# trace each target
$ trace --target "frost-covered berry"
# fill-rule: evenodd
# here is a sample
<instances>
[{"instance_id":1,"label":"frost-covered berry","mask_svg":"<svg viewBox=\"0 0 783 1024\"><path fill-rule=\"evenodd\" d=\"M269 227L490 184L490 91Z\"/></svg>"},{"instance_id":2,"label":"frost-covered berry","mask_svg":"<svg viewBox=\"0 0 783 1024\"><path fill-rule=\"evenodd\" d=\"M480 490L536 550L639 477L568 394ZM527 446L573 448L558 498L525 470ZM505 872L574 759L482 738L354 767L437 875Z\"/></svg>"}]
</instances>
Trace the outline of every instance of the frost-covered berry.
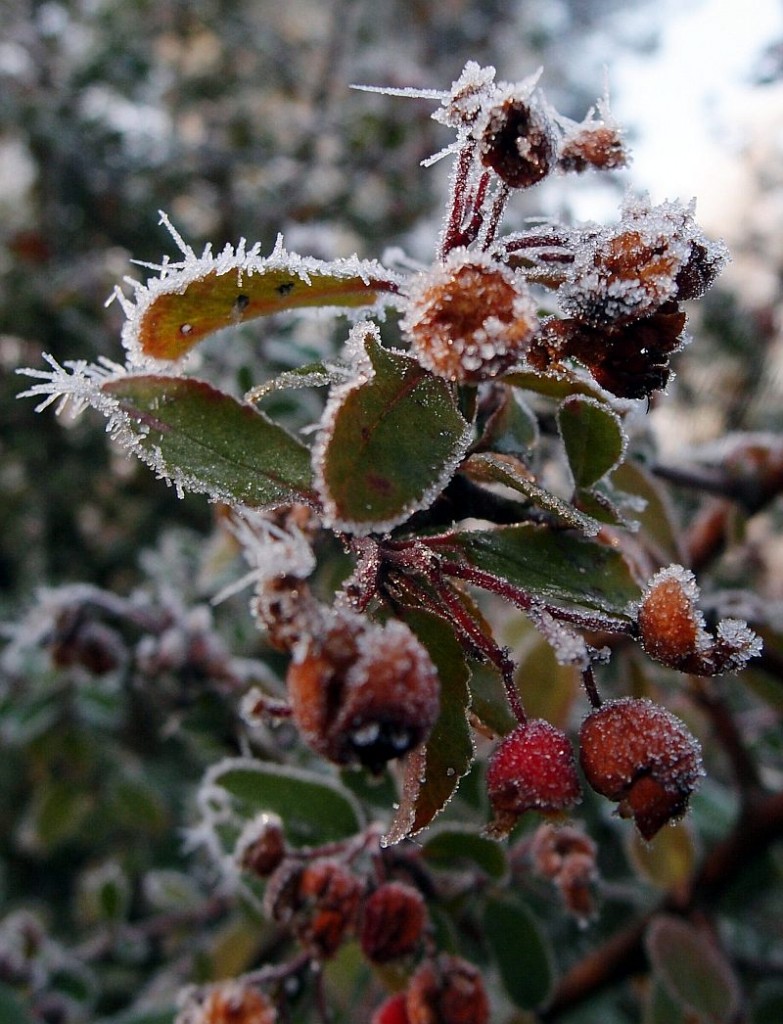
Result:
<instances>
[{"instance_id":1,"label":"frost-covered berry","mask_svg":"<svg viewBox=\"0 0 783 1024\"><path fill-rule=\"evenodd\" d=\"M535 719L519 725L503 739L490 758L487 769L486 780L489 798L495 817L489 830L499 836L509 831L520 815L529 810L557 814L574 806L580 798L581 790L572 747L564 733L545 720Z\"/></svg>"},{"instance_id":2,"label":"frost-covered berry","mask_svg":"<svg viewBox=\"0 0 783 1024\"><path fill-rule=\"evenodd\" d=\"M524 90L520 93L512 85L505 96L500 97L487 111L478 144L478 153L481 163L492 170L509 186L520 189L528 188L545 178L554 168L558 153L558 140L554 125L538 93Z\"/></svg>"},{"instance_id":3,"label":"frost-covered berry","mask_svg":"<svg viewBox=\"0 0 783 1024\"><path fill-rule=\"evenodd\" d=\"M240 981L226 981L204 988L192 988L184 991L180 1001L181 1007L174 1024L275 1024L278 1018L276 1010L267 997L256 988L244 984Z\"/></svg>"},{"instance_id":4,"label":"frost-covered berry","mask_svg":"<svg viewBox=\"0 0 783 1024\"><path fill-rule=\"evenodd\" d=\"M486 1024L489 1020L489 1002L481 974L475 966L458 956L442 954L436 958L424 961L412 977L406 994L406 1007L409 1024Z\"/></svg>"},{"instance_id":5,"label":"frost-covered berry","mask_svg":"<svg viewBox=\"0 0 783 1024\"><path fill-rule=\"evenodd\" d=\"M615 124L591 121L576 126L566 135L561 143L558 158L558 169L567 172L581 173L590 168L601 170L609 170L627 167L629 157L622 138L622 134Z\"/></svg>"},{"instance_id":6,"label":"frost-covered berry","mask_svg":"<svg viewBox=\"0 0 783 1024\"><path fill-rule=\"evenodd\" d=\"M660 571L649 583L639 607L637 620L642 645L649 656L662 663L675 668L682 666L700 649L704 649L711 641L705 629L703 618L696 605L699 595L699 591L692 573L679 566Z\"/></svg>"},{"instance_id":7,"label":"frost-covered berry","mask_svg":"<svg viewBox=\"0 0 783 1024\"><path fill-rule=\"evenodd\" d=\"M363 907L360 931L360 940L362 951L369 960L376 963L384 963L410 954L416 949L421 939L426 919L426 910L423 897L418 890L404 883L392 881L379 886L369 897Z\"/></svg>"},{"instance_id":8,"label":"frost-covered berry","mask_svg":"<svg viewBox=\"0 0 783 1024\"><path fill-rule=\"evenodd\" d=\"M726 618L718 623L714 636L706 630L703 617L697 606L700 593L692 572L678 565L671 565L659 571L648 583L637 611L639 637L646 654L665 665L697 675L711 676L743 668L749 659L761 653L761 641L743 620Z\"/></svg>"},{"instance_id":9,"label":"frost-covered berry","mask_svg":"<svg viewBox=\"0 0 783 1024\"><path fill-rule=\"evenodd\" d=\"M484 256L458 249L453 251L443 264L423 275L411 286L408 309L402 325L421 364L434 373L451 381L476 382L496 376L523 359L538 327L537 309L526 284L508 268Z\"/></svg>"},{"instance_id":10,"label":"frost-covered berry","mask_svg":"<svg viewBox=\"0 0 783 1024\"><path fill-rule=\"evenodd\" d=\"M663 825L683 815L703 773L700 746L682 722L664 708L646 699L623 698L603 705L586 718L580 731L580 761L587 780L594 790L618 803L620 816L633 817L638 830L645 839L651 839Z\"/></svg>"},{"instance_id":11,"label":"frost-covered berry","mask_svg":"<svg viewBox=\"0 0 783 1024\"><path fill-rule=\"evenodd\" d=\"M394 619L382 625L369 623L357 615L339 612L323 637L312 637L310 643L297 653L288 670L287 685L294 719L304 738L316 751L337 764L359 763L377 772L391 759L399 757L424 740L432 728L438 714L440 685L436 669L427 651L406 625Z\"/></svg>"}]
</instances>

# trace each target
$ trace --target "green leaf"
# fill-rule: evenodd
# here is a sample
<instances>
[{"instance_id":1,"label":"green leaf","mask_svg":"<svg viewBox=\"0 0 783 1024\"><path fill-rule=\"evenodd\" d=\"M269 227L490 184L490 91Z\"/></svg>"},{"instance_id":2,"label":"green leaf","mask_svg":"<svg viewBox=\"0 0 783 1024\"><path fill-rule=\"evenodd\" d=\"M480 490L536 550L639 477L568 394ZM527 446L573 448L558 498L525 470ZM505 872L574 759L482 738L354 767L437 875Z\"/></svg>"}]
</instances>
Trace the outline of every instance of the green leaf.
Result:
<instances>
[{"instance_id":1,"label":"green leaf","mask_svg":"<svg viewBox=\"0 0 783 1024\"><path fill-rule=\"evenodd\" d=\"M5 1024L32 1024L33 1019L24 1008L12 989L7 985L0 983L0 1020Z\"/></svg>"},{"instance_id":2,"label":"green leaf","mask_svg":"<svg viewBox=\"0 0 783 1024\"><path fill-rule=\"evenodd\" d=\"M705 933L679 918L667 915L658 915L649 925L646 936L646 946L654 974L665 987L670 996L681 1006L717 1024L732 1021L739 1007L739 988L729 963L710 938Z\"/></svg>"},{"instance_id":3,"label":"green leaf","mask_svg":"<svg viewBox=\"0 0 783 1024\"><path fill-rule=\"evenodd\" d=\"M485 662L472 662L470 686L471 692L471 711L483 725L495 733L502 736L510 732L519 722L510 710L504 682L498 670Z\"/></svg>"},{"instance_id":4,"label":"green leaf","mask_svg":"<svg viewBox=\"0 0 783 1024\"><path fill-rule=\"evenodd\" d=\"M484 920L485 933L499 970L505 988L514 1003L522 1009L532 1009L544 1005L551 994L553 983L553 971L552 954L547 940L540 926L530 911L522 904L507 899L489 898L486 904Z\"/></svg>"},{"instance_id":5,"label":"green leaf","mask_svg":"<svg viewBox=\"0 0 783 1024\"><path fill-rule=\"evenodd\" d=\"M655 835L651 841L644 841L636 830L629 832L628 851L630 860L644 878L656 886L667 891L673 890L682 885L691 877L696 860L696 851L692 829L689 822L680 822L670 827L663 829Z\"/></svg>"},{"instance_id":6,"label":"green leaf","mask_svg":"<svg viewBox=\"0 0 783 1024\"><path fill-rule=\"evenodd\" d=\"M240 824L263 812L277 813L284 823L287 840L294 845L317 845L339 840L353 835L362 828L360 811L353 797L337 782L325 776L293 768L244 759L229 759L215 765L207 774L204 784L207 793L213 787L230 795L232 808Z\"/></svg>"},{"instance_id":7,"label":"green leaf","mask_svg":"<svg viewBox=\"0 0 783 1024\"><path fill-rule=\"evenodd\" d=\"M644 1013L642 1024L686 1024L684 1011L677 1001L672 998L665 987L658 981L654 981L648 990L645 1002Z\"/></svg>"},{"instance_id":8,"label":"green leaf","mask_svg":"<svg viewBox=\"0 0 783 1024\"><path fill-rule=\"evenodd\" d=\"M560 400L576 394L592 397L597 401L606 401L604 393L593 383L573 374L566 370L560 371L558 375L552 374L544 374L532 371L515 371L505 375L503 379L503 383L512 385L522 390L530 391L548 398Z\"/></svg>"},{"instance_id":9,"label":"green leaf","mask_svg":"<svg viewBox=\"0 0 783 1024\"><path fill-rule=\"evenodd\" d=\"M183 489L208 492L215 497L256 507L283 502L302 501L312 497L310 455L308 448L248 404L240 402L202 381L189 378L141 375L124 377L104 383L100 390L118 402L119 410L136 430L138 437L133 450L156 471L172 479Z\"/></svg>"},{"instance_id":10,"label":"green leaf","mask_svg":"<svg viewBox=\"0 0 783 1024\"><path fill-rule=\"evenodd\" d=\"M460 470L478 482L490 482L501 483L521 493L534 504L550 513L552 517L566 526L579 530L588 536L595 536L601 531L602 524L536 483L530 476L524 466L511 457L489 453L472 454L463 464Z\"/></svg>"},{"instance_id":11,"label":"green leaf","mask_svg":"<svg viewBox=\"0 0 783 1024\"><path fill-rule=\"evenodd\" d=\"M356 379L334 391L326 409L315 457L317 484L333 527L354 533L384 532L405 521L414 512L429 505L450 479L468 444L470 429L455 405L449 383L425 370L414 358L384 350L373 333L364 325L364 353Z\"/></svg>"},{"instance_id":12,"label":"green leaf","mask_svg":"<svg viewBox=\"0 0 783 1024\"><path fill-rule=\"evenodd\" d=\"M687 557L683 550L682 539L682 531L665 488L635 459L629 458L612 473L612 484L622 491L641 499L646 503L644 509L635 513L646 541L654 545L661 565L673 562L684 563Z\"/></svg>"},{"instance_id":13,"label":"green leaf","mask_svg":"<svg viewBox=\"0 0 783 1024\"><path fill-rule=\"evenodd\" d=\"M500 405L487 420L483 427L483 432L479 448L483 450L490 450L501 454L522 455L537 444L539 436L538 423L534 415L514 389L506 388L503 392Z\"/></svg>"},{"instance_id":14,"label":"green leaf","mask_svg":"<svg viewBox=\"0 0 783 1024\"><path fill-rule=\"evenodd\" d=\"M517 663L514 679L529 718L543 718L562 729L567 727L571 708L580 691L581 672L573 665L559 663L553 646L537 633L533 633L521 653L514 652Z\"/></svg>"},{"instance_id":15,"label":"green leaf","mask_svg":"<svg viewBox=\"0 0 783 1024\"><path fill-rule=\"evenodd\" d=\"M41 783L35 791L31 804L20 825L20 842L24 847L37 852L49 852L62 845L75 840L84 840L83 826L94 805L94 799L91 793L66 780L48 780Z\"/></svg>"},{"instance_id":16,"label":"green leaf","mask_svg":"<svg viewBox=\"0 0 783 1024\"><path fill-rule=\"evenodd\" d=\"M471 829L452 826L446 826L441 828L435 827L422 847L422 855L427 862L435 867L448 869L462 866L467 862L477 867L490 877L496 879L502 878L507 868L507 859L504 846L493 840L483 837Z\"/></svg>"},{"instance_id":17,"label":"green leaf","mask_svg":"<svg viewBox=\"0 0 783 1024\"><path fill-rule=\"evenodd\" d=\"M397 292L396 278L374 261L344 260L330 263L283 253L266 259L235 253L232 259L205 257L180 270L168 270L165 276L151 281L137 293L137 308L128 324L134 342L145 356L163 360L179 359L203 339L220 330L264 316L302 307L336 307L353 309L375 305L382 293Z\"/></svg>"},{"instance_id":18,"label":"green leaf","mask_svg":"<svg viewBox=\"0 0 783 1024\"><path fill-rule=\"evenodd\" d=\"M571 396L561 404L558 413L558 424L575 484L577 488L589 488L619 464L625 451L626 440L619 417L605 405L592 398Z\"/></svg>"},{"instance_id":19,"label":"green leaf","mask_svg":"<svg viewBox=\"0 0 783 1024\"><path fill-rule=\"evenodd\" d=\"M505 580L542 600L556 604L577 605L601 611L628 621L627 605L640 598L640 588L633 579L629 567L618 551L565 532L558 532L531 523L489 530L467 531L450 535L447 542L439 541L437 551L444 556L449 547L471 565L501 580Z\"/></svg>"},{"instance_id":20,"label":"green leaf","mask_svg":"<svg viewBox=\"0 0 783 1024\"><path fill-rule=\"evenodd\" d=\"M404 608L403 618L428 650L438 671L441 684L439 716L427 741L405 757L402 790L399 807L383 841L384 845L391 845L420 831L428 825L451 799L461 779L469 770L474 756L473 741L467 718L470 696L468 688L469 672L461 647L448 623L437 615L417 609Z\"/></svg>"}]
</instances>

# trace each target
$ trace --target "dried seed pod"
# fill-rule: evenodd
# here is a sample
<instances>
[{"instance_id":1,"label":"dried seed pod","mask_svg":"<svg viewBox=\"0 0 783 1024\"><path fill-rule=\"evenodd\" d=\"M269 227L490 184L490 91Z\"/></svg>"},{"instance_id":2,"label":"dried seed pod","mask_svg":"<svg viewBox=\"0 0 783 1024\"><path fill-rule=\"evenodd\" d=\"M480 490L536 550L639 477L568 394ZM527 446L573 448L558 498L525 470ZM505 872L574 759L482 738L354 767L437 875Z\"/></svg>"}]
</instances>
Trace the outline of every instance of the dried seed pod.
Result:
<instances>
[{"instance_id":1,"label":"dried seed pod","mask_svg":"<svg viewBox=\"0 0 783 1024\"><path fill-rule=\"evenodd\" d=\"M323 637L315 638L292 662L287 675L287 685L294 718L306 741L319 753L338 764L360 763L374 772L380 770L388 760L398 757L427 738L438 714L440 685L436 670L427 652L407 626L394 619L382 625L368 623L357 615L342 611L336 614L331 626Z\"/></svg>"},{"instance_id":2,"label":"dried seed pod","mask_svg":"<svg viewBox=\"0 0 783 1024\"><path fill-rule=\"evenodd\" d=\"M559 813L574 806L580 798L581 790L572 747L564 733L545 720L535 719L519 725L501 741L489 760L486 777L488 793L495 818L489 829L490 833L499 836L505 835L525 811L534 810L544 813Z\"/></svg>"},{"instance_id":3,"label":"dried seed pod","mask_svg":"<svg viewBox=\"0 0 783 1024\"><path fill-rule=\"evenodd\" d=\"M370 896L364 905L360 933L361 947L366 957L376 963L384 963L410 954L416 949L421 939L426 919L426 909L423 897L418 890L404 883L392 881L379 886Z\"/></svg>"},{"instance_id":4,"label":"dried seed pod","mask_svg":"<svg viewBox=\"0 0 783 1024\"><path fill-rule=\"evenodd\" d=\"M669 666L677 668L692 658L695 653L709 645L710 639L704 627L704 620L696 605L699 595L699 591L692 573L679 567L670 567L654 577L648 585L638 611L638 623L641 641L646 653L651 657Z\"/></svg>"},{"instance_id":5,"label":"dried seed pod","mask_svg":"<svg viewBox=\"0 0 783 1024\"><path fill-rule=\"evenodd\" d=\"M445 262L420 278L411 288L408 311L402 323L418 359L428 370L449 380L475 383L496 376L523 359L538 328L537 308L524 281L505 266L479 254L454 249Z\"/></svg>"},{"instance_id":6,"label":"dried seed pod","mask_svg":"<svg viewBox=\"0 0 783 1024\"><path fill-rule=\"evenodd\" d=\"M78 665L94 675L103 675L116 669L127 660L128 651L119 632L103 622L85 618L78 610L66 609L57 620L54 633L49 643L52 661L59 669Z\"/></svg>"},{"instance_id":7,"label":"dried seed pod","mask_svg":"<svg viewBox=\"0 0 783 1024\"><path fill-rule=\"evenodd\" d=\"M703 774L700 746L682 722L664 708L646 699L623 698L603 705L586 718L580 731L580 761L587 780L594 790L618 803L621 816L634 818L638 830L645 839L651 839L663 825L685 814L690 798Z\"/></svg>"},{"instance_id":8,"label":"dried seed pod","mask_svg":"<svg viewBox=\"0 0 783 1024\"><path fill-rule=\"evenodd\" d=\"M554 125L538 92L518 91L512 87L507 94L492 105L486 112L478 143L478 153L481 163L492 170L510 187L520 189L528 188L545 178L555 167L558 154L558 140Z\"/></svg>"},{"instance_id":9,"label":"dried seed pod","mask_svg":"<svg viewBox=\"0 0 783 1024\"><path fill-rule=\"evenodd\" d=\"M596 862L597 846L591 838L577 828L566 826L558 827L545 822L536 831L530 845L530 854L534 871L551 881L557 888L568 911L580 921L588 921L594 916L596 908L594 890L598 875Z\"/></svg>"},{"instance_id":10,"label":"dried seed pod","mask_svg":"<svg viewBox=\"0 0 783 1024\"><path fill-rule=\"evenodd\" d=\"M437 958L424 961L412 977L406 994L406 1009L410 1024L486 1024L489 1020L489 1002L481 975L475 966L460 957L441 953Z\"/></svg>"},{"instance_id":11,"label":"dried seed pod","mask_svg":"<svg viewBox=\"0 0 783 1024\"><path fill-rule=\"evenodd\" d=\"M256 988L238 981L225 981L203 988L193 988L184 990L180 1000L180 1009L174 1024L275 1024L278 1018L275 1008L266 996Z\"/></svg>"}]
</instances>

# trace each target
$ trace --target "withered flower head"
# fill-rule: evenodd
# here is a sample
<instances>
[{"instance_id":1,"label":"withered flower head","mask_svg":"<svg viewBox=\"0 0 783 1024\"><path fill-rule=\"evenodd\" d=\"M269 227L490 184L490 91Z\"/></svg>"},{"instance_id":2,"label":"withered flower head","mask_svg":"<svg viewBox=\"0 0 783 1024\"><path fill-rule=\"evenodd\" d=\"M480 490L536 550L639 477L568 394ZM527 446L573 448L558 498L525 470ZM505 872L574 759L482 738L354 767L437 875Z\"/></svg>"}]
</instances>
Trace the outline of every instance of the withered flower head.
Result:
<instances>
[{"instance_id":1,"label":"withered flower head","mask_svg":"<svg viewBox=\"0 0 783 1024\"><path fill-rule=\"evenodd\" d=\"M455 250L443 264L422 275L411 287L409 307L402 325L421 364L436 374L450 380L475 383L495 376L522 360L538 327L536 306L524 281L503 265L481 254Z\"/></svg>"},{"instance_id":2,"label":"withered flower head","mask_svg":"<svg viewBox=\"0 0 783 1024\"><path fill-rule=\"evenodd\" d=\"M666 303L698 297L712 283L727 259L727 252L722 244L707 240L695 222L692 207L670 201L653 208L648 197L628 198L623 206L620 223L612 228L596 229L586 233L583 244L577 251L569 279L560 288L558 294L561 306L568 316L593 327L620 326L652 315Z\"/></svg>"}]
</instances>

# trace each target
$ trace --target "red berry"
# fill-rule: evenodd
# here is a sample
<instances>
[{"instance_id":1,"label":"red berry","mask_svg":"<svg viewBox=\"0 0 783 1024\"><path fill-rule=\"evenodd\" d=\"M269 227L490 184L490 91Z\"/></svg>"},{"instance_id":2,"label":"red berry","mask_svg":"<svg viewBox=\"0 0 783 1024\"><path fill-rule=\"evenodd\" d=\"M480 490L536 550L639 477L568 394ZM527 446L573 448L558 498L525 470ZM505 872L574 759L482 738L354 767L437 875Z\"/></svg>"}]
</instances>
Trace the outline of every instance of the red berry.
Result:
<instances>
[{"instance_id":1,"label":"red berry","mask_svg":"<svg viewBox=\"0 0 783 1024\"><path fill-rule=\"evenodd\" d=\"M558 813L568 809L579 801L581 790L571 743L563 732L544 720L534 719L518 726L504 738L489 760L486 779L488 792L495 818L490 830L497 835L506 834L524 811L535 810L544 813Z\"/></svg>"},{"instance_id":2,"label":"red berry","mask_svg":"<svg viewBox=\"0 0 783 1024\"><path fill-rule=\"evenodd\" d=\"M486 1024L489 1020L489 1002L482 978L477 968L460 957L441 953L436 959L425 961L414 974L410 982L406 998L406 1008L410 1024Z\"/></svg>"},{"instance_id":3,"label":"red berry","mask_svg":"<svg viewBox=\"0 0 783 1024\"><path fill-rule=\"evenodd\" d=\"M423 898L419 891L411 886L400 882L389 882L382 885L372 893L364 906L360 937L362 950L368 959L376 963L384 963L412 953L420 942L426 919L426 911Z\"/></svg>"},{"instance_id":4,"label":"red berry","mask_svg":"<svg viewBox=\"0 0 783 1024\"><path fill-rule=\"evenodd\" d=\"M599 793L618 803L620 815L633 818L643 838L650 840L664 824L685 814L690 797L703 774L699 744L680 720L665 709L646 699L623 698L606 704L590 714L583 724L580 734L580 758L583 770L591 786Z\"/></svg>"},{"instance_id":5,"label":"red berry","mask_svg":"<svg viewBox=\"0 0 783 1024\"><path fill-rule=\"evenodd\" d=\"M406 1008L406 995L404 992L395 994L384 1001L376 1010L371 1020L371 1024L410 1024Z\"/></svg>"}]
</instances>

